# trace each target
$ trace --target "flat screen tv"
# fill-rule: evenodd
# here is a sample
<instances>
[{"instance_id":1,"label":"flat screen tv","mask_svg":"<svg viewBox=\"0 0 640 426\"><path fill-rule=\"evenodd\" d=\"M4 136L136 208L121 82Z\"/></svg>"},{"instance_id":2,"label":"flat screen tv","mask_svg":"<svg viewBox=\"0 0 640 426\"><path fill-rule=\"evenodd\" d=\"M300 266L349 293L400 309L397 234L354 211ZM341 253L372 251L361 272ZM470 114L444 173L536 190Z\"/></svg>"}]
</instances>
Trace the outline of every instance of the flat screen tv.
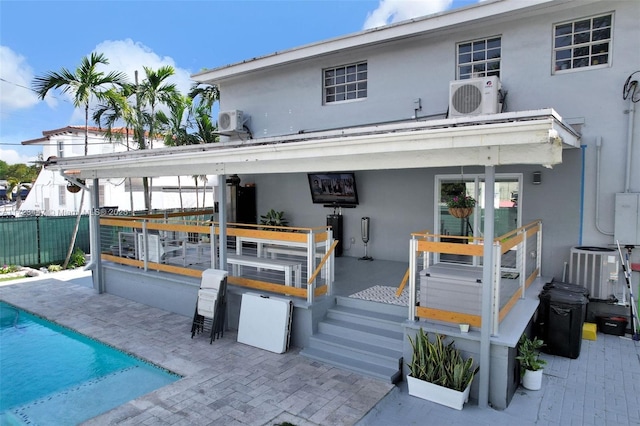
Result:
<instances>
[{"instance_id":1,"label":"flat screen tv","mask_svg":"<svg viewBox=\"0 0 640 426\"><path fill-rule=\"evenodd\" d=\"M326 172L324 173L309 173L308 177L312 200L314 204L322 204L333 207L355 207L358 203L358 197L356 187L355 174L352 172Z\"/></svg>"}]
</instances>

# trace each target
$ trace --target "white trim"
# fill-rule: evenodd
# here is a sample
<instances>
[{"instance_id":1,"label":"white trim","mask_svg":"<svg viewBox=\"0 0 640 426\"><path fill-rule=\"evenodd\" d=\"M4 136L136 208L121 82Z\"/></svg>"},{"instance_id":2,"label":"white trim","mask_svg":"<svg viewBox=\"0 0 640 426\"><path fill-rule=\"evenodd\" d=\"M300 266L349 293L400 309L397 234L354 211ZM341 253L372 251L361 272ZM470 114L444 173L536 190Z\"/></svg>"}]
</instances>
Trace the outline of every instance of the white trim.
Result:
<instances>
[{"instance_id":1,"label":"white trim","mask_svg":"<svg viewBox=\"0 0 640 426\"><path fill-rule=\"evenodd\" d=\"M474 165L534 164L541 165L554 165L562 162L562 149L568 147L579 148L579 137L552 109L515 113L508 113L440 120L401 123L256 139L243 143L196 145L57 159L52 159L45 167L55 170L77 170L79 179L102 178L181 175L187 170L194 174L257 174L349 170L376 170Z\"/></svg>"}]
</instances>

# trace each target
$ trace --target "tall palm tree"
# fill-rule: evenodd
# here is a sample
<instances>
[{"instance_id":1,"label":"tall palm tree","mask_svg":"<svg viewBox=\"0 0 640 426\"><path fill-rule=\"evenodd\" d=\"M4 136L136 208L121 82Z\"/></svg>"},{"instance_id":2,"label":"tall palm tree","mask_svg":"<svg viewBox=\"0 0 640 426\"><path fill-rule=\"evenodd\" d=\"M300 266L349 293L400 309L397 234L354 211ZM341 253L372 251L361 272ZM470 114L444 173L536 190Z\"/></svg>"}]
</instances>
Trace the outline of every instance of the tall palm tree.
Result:
<instances>
[{"instance_id":1,"label":"tall palm tree","mask_svg":"<svg viewBox=\"0 0 640 426\"><path fill-rule=\"evenodd\" d=\"M85 116L85 130L84 155L88 154L88 137L89 109L90 101L94 98L101 99L105 90L111 87L125 84L126 77L124 73L112 71L106 74L97 70L98 65L108 65L108 60L103 54L94 52L88 57L84 57L74 73L63 67L60 72L51 71L42 76L35 77L32 85L34 90L38 95L40 99L44 99L51 89L57 89L72 96L74 107L79 108L84 108ZM85 192L84 189L81 193L80 205L74 229L63 268L67 267L74 247L82 213L82 207L84 200Z\"/></svg>"},{"instance_id":2,"label":"tall palm tree","mask_svg":"<svg viewBox=\"0 0 640 426\"><path fill-rule=\"evenodd\" d=\"M134 92L134 87L130 84L124 84L119 89L113 88L108 90L104 93L103 102L95 107L92 117L93 121L101 128L105 127L105 138L112 142L116 141L121 143L124 141L127 151L131 149L129 139L130 133L130 129L135 123L135 113L128 103L128 99ZM132 213L136 210L134 208L132 178L128 177L129 187L130 209ZM124 123L124 132L116 131L117 125L122 122Z\"/></svg>"},{"instance_id":3,"label":"tall palm tree","mask_svg":"<svg viewBox=\"0 0 640 426\"><path fill-rule=\"evenodd\" d=\"M42 76L34 77L33 88L38 95L43 100L51 89L58 89L63 93L69 93L73 99L73 103L76 108L84 108L85 116L85 156L88 152L88 138L89 108L92 97L101 99L107 89L116 86L122 86L127 81L124 73L112 71L105 75L96 69L99 64L108 65L108 60L103 54L94 52L88 57L84 57L74 73L63 67L60 72L51 71Z\"/></svg>"},{"instance_id":4,"label":"tall palm tree","mask_svg":"<svg viewBox=\"0 0 640 426\"><path fill-rule=\"evenodd\" d=\"M178 146L189 145L198 143L198 138L194 135L187 132L190 125L190 109L192 100L188 97L181 96L177 98L176 102L170 107L170 115L165 114L163 111L158 111L157 118L161 126L161 130L164 136L163 138L165 146ZM178 177L178 186L181 210L184 210L180 175Z\"/></svg>"},{"instance_id":5,"label":"tall palm tree","mask_svg":"<svg viewBox=\"0 0 640 426\"><path fill-rule=\"evenodd\" d=\"M143 67L145 72L145 78L139 85L136 77L135 87L137 124L135 130L136 136L140 149L152 148L152 143L157 137L158 126L157 119L158 108L163 105L168 106L170 109L177 100L179 96L179 92L174 84L166 82L175 72L174 68L170 66L163 66L156 71L147 67ZM145 207L150 213L151 207L151 195L148 178L144 177L143 182L145 197ZM147 137L150 142L148 147L145 136Z\"/></svg>"}]
</instances>

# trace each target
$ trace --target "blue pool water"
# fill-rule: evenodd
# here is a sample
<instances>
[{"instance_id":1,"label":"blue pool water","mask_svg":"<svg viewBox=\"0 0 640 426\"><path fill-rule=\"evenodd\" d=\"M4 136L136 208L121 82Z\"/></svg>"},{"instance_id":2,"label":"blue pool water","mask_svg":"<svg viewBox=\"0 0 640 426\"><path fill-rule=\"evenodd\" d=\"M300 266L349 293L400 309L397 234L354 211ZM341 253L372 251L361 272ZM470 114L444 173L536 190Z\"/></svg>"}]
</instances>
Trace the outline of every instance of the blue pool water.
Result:
<instances>
[{"instance_id":1,"label":"blue pool water","mask_svg":"<svg viewBox=\"0 0 640 426\"><path fill-rule=\"evenodd\" d=\"M50 322L0 301L0 424L74 425L100 414L179 379L180 377L85 336Z\"/></svg>"}]
</instances>

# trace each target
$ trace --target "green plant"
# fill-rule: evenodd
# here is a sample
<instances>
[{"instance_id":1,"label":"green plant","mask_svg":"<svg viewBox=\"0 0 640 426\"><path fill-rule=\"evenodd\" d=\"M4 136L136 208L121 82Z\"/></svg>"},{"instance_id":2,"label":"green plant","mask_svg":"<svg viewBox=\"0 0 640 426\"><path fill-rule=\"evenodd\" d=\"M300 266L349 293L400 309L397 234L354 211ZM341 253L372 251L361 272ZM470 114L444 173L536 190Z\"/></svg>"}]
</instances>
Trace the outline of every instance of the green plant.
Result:
<instances>
[{"instance_id":1,"label":"green plant","mask_svg":"<svg viewBox=\"0 0 640 426\"><path fill-rule=\"evenodd\" d=\"M75 268L86 265L86 258L85 254L81 249L77 248L76 248L71 257L70 260L68 267L70 269Z\"/></svg>"},{"instance_id":2,"label":"green plant","mask_svg":"<svg viewBox=\"0 0 640 426\"><path fill-rule=\"evenodd\" d=\"M471 208L475 207L476 203L475 199L469 196L465 195L456 195L447 199L447 207L452 208Z\"/></svg>"},{"instance_id":3,"label":"green plant","mask_svg":"<svg viewBox=\"0 0 640 426\"><path fill-rule=\"evenodd\" d=\"M52 264L48 266L47 269L50 272L58 272L62 270L62 265Z\"/></svg>"},{"instance_id":4,"label":"green plant","mask_svg":"<svg viewBox=\"0 0 640 426\"><path fill-rule=\"evenodd\" d=\"M408 365L412 377L458 391L463 391L472 381L479 368L473 366L473 358L464 359L459 351L455 347L453 341L445 345L445 335L435 334L435 340L430 340L428 335L421 327L414 340L408 335L413 351L412 360Z\"/></svg>"},{"instance_id":5,"label":"green plant","mask_svg":"<svg viewBox=\"0 0 640 426\"><path fill-rule=\"evenodd\" d=\"M543 368L547 361L539 358L540 354L539 350L544 346L544 341L535 337L532 339L523 334L519 340L518 351L519 355L515 358L520 361L521 373L524 374L525 370L536 371Z\"/></svg>"},{"instance_id":6,"label":"green plant","mask_svg":"<svg viewBox=\"0 0 640 426\"><path fill-rule=\"evenodd\" d=\"M20 268L16 265L2 265L4 266L0 267L0 274L6 274L14 272L17 272L19 269Z\"/></svg>"},{"instance_id":7,"label":"green plant","mask_svg":"<svg viewBox=\"0 0 640 426\"><path fill-rule=\"evenodd\" d=\"M284 217L284 212L282 211L278 212L271 208L265 215L261 215L261 224L271 226L288 226L288 221Z\"/></svg>"}]
</instances>

